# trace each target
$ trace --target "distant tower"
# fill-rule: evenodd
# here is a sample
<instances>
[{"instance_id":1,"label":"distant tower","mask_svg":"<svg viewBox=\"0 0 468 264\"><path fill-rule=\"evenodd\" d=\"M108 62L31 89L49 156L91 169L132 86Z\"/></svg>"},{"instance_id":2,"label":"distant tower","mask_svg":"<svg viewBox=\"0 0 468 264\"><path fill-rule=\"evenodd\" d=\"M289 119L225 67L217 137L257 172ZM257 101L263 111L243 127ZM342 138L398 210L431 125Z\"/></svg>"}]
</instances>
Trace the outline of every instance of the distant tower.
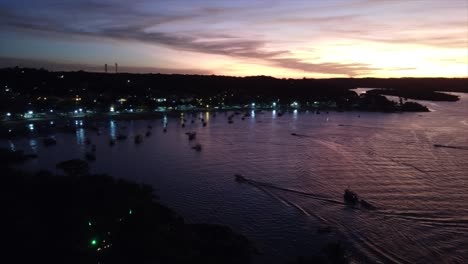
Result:
<instances>
[{"instance_id":1,"label":"distant tower","mask_svg":"<svg viewBox=\"0 0 468 264\"><path fill-rule=\"evenodd\" d=\"M109 65L105 64L105 73L109 72L108 71L108 66Z\"/></svg>"},{"instance_id":2,"label":"distant tower","mask_svg":"<svg viewBox=\"0 0 468 264\"><path fill-rule=\"evenodd\" d=\"M115 73L118 73L118 65L119 64L115 63Z\"/></svg>"}]
</instances>

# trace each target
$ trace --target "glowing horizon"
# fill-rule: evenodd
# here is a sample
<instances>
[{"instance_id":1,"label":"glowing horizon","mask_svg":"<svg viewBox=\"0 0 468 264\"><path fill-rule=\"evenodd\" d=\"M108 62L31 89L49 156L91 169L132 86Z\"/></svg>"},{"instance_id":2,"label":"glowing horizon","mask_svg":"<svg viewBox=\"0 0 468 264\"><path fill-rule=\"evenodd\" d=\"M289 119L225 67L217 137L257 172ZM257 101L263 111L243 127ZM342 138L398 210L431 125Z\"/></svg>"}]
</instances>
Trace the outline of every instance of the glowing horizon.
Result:
<instances>
[{"instance_id":1,"label":"glowing horizon","mask_svg":"<svg viewBox=\"0 0 468 264\"><path fill-rule=\"evenodd\" d=\"M73 70L104 71L104 64L109 64L109 72L116 61L121 72L145 72L208 74L240 76L263 75L294 78L365 77L468 77L468 2L463 0L443 1L364 0L334 1L174 1L164 0L160 1L140 0L130 2L122 0L46 0L42 1L23 0L0 3L0 67L22 66L29 67L42 67L53 70Z\"/></svg>"}]
</instances>

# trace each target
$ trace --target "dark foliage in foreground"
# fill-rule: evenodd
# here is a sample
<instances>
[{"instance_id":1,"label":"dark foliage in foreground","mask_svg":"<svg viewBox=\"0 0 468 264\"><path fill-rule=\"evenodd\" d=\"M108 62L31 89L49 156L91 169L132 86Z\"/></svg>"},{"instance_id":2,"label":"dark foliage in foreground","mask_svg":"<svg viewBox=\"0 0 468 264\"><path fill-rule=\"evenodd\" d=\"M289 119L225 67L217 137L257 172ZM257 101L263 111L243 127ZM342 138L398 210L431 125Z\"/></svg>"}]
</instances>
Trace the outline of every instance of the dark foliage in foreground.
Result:
<instances>
[{"instance_id":1,"label":"dark foliage in foreground","mask_svg":"<svg viewBox=\"0 0 468 264\"><path fill-rule=\"evenodd\" d=\"M310 256L306 257L299 257L294 261L293 261L288 264L345 264L349 263L349 259L346 256L345 250L342 245L338 242L334 243L330 243L325 246L322 250L323 255Z\"/></svg>"},{"instance_id":2,"label":"dark foliage in foreground","mask_svg":"<svg viewBox=\"0 0 468 264\"><path fill-rule=\"evenodd\" d=\"M52 174L44 171L33 174L24 173L2 166L1 200L7 205L2 210L2 217L8 221L6 231L3 236L8 243L8 253L16 263L233 263L250 263L253 252L253 248L245 237L235 233L225 226L201 224L185 224L183 219L170 209L154 201L153 190L149 185L140 185L102 175L65 176Z\"/></svg>"},{"instance_id":3,"label":"dark foliage in foreground","mask_svg":"<svg viewBox=\"0 0 468 264\"><path fill-rule=\"evenodd\" d=\"M77 159L62 162L56 165L67 175L55 175L47 171L40 171L33 174L12 169L11 165L22 163L33 156L0 148L0 158L8 162L0 164L2 175L2 184L0 188L0 198L3 202L2 217L6 220L3 238L7 243L2 258L14 260L15 263L184 263L250 263L257 251L245 237L234 232L229 227L210 224L186 224L182 218L169 208L156 202L152 186L137 184L105 175L90 175L88 165L85 161ZM330 243L322 249L321 255L297 258L292 264L315 263L349 263L345 251L340 243Z\"/></svg>"}]
</instances>

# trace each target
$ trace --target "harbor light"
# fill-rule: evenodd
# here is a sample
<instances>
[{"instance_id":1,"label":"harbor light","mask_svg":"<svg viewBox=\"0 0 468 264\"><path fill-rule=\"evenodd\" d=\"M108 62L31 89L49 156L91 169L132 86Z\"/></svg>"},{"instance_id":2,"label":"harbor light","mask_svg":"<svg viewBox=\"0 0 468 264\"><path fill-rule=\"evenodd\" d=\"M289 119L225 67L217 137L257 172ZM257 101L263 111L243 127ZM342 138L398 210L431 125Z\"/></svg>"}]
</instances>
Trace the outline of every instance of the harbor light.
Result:
<instances>
[{"instance_id":1,"label":"harbor light","mask_svg":"<svg viewBox=\"0 0 468 264\"><path fill-rule=\"evenodd\" d=\"M276 107L276 102L273 102L272 105L274 107Z\"/></svg>"},{"instance_id":2,"label":"harbor light","mask_svg":"<svg viewBox=\"0 0 468 264\"><path fill-rule=\"evenodd\" d=\"M29 111L23 115L25 116L23 117L28 118L32 118L33 116L33 111Z\"/></svg>"},{"instance_id":3,"label":"harbor light","mask_svg":"<svg viewBox=\"0 0 468 264\"><path fill-rule=\"evenodd\" d=\"M84 110L81 108L79 108L78 111L81 112Z\"/></svg>"},{"instance_id":4,"label":"harbor light","mask_svg":"<svg viewBox=\"0 0 468 264\"><path fill-rule=\"evenodd\" d=\"M55 111L52 109L48 110L52 113Z\"/></svg>"},{"instance_id":5,"label":"harbor light","mask_svg":"<svg viewBox=\"0 0 468 264\"><path fill-rule=\"evenodd\" d=\"M6 112L6 116L10 117L11 115L12 114L8 112L7 114Z\"/></svg>"},{"instance_id":6,"label":"harbor light","mask_svg":"<svg viewBox=\"0 0 468 264\"><path fill-rule=\"evenodd\" d=\"M74 110L74 113L77 114L78 112L78 110Z\"/></svg>"},{"instance_id":7,"label":"harbor light","mask_svg":"<svg viewBox=\"0 0 468 264\"><path fill-rule=\"evenodd\" d=\"M254 108L255 108L255 103L251 103L251 107Z\"/></svg>"},{"instance_id":8,"label":"harbor light","mask_svg":"<svg viewBox=\"0 0 468 264\"><path fill-rule=\"evenodd\" d=\"M110 112L114 112L115 110L113 106L110 107Z\"/></svg>"}]
</instances>

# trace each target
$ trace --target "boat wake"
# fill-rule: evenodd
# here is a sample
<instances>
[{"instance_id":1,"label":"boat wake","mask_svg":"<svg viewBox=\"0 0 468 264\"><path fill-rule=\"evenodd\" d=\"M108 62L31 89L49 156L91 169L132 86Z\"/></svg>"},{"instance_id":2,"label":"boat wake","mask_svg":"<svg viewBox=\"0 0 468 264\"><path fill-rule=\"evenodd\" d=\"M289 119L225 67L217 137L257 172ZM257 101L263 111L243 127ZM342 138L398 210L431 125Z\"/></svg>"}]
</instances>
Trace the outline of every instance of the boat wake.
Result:
<instances>
[{"instance_id":1,"label":"boat wake","mask_svg":"<svg viewBox=\"0 0 468 264\"><path fill-rule=\"evenodd\" d=\"M437 148L448 148L455 149L464 150L468 150L468 146L459 146L447 145L437 144L432 145Z\"/></svg>"},{"instance_id":2,"label":"boat wake","mask_svg":"<svg viewBox=\"0 0 468 264\"><path fill-rule=\"evenodd\" d=\"M301 137L311 137L311 136L303 134L291 133L292 136Z\"/></svg>"}]
</instances>

